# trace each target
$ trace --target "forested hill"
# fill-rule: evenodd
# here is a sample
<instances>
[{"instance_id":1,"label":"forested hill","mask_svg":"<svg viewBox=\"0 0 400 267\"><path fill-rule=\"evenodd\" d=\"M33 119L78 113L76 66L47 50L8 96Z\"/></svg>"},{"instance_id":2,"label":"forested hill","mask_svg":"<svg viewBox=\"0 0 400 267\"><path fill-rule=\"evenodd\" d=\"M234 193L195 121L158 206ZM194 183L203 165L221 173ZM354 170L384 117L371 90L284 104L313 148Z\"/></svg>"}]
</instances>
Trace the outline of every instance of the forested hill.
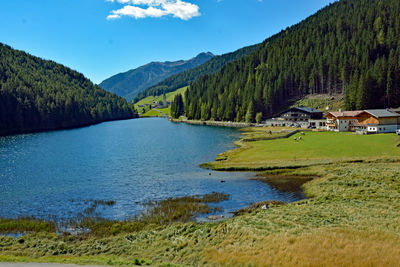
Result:
<instances>
[{"instance_id":1,"label":"forested hill","mask_svg":"<svg viewBox=\"0 0 400 267\"><path fill-rule=\"evenodd\" d=\"M208 61L215 56L209 52L207 53L202 53L191 59L172 62L153 62L132 70L122 73L113 76L100 83L101 88L114 93L125 98L130 101L139 93L172 75L179 73L186 70L194 68Z\"/></svg>"},{"instance_id":2,"label":"forested hill","mask_svg":"<svg viewBox=\"0 0 400 267\"><path fill-rule=\"evenodd\" d=\"M95 85L79 73L54 62L38 58L0 43L0 135L83 126L108 120L132 118L134 114L133 110L126 100L106 91Z\"/></svg>"},{"instance_id":3,"label":"forested hill","mask_svg":"<svg viewBox=\"0 0 400 267\"><path fill-rule=\"evenodd\" d=\"M261 48L251 55L227 65L217 74L203 77L192 84L186 93L185 112L189 119L207 119L243 121L247 116L252 121L256 113L261 112L264 117L270 116L281 110L291 98L307 94L328 93L344 93L346 109L400 107L400 0L344 0L331 4L300 23L264 41Z\"/></svg>"},{"instance_id":4,"label":"forested hill","mask_svg":"<svg viewBox=\"0 0 400 267\"><path fill-rule=\"evenodd\" d=\"M212 74L216 72L221 69L224 65L228 63L241 58L246 55L250 54L256 51L261 46L259 44L254 45L242 48L234 52L228 53L218 56L216 56L202 65L192 69L173 75L157 84L140 93L135 97L134 102L137 102L142 99L148 96L152 96L161 95L164 93L172 92L178 89L188 85L200 77L204 75Z\"/></svg>"}]
</instances>

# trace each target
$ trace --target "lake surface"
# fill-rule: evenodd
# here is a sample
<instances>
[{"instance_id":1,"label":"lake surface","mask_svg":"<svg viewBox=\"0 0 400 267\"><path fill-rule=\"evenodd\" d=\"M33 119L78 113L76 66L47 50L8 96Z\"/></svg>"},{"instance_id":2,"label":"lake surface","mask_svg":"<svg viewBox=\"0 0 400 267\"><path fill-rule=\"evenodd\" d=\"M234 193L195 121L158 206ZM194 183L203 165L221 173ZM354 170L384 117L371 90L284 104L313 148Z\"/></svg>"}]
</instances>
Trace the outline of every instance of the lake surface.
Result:
<instances>
[{"instance_id":1,"label":"lake surface","mask_svg":"<svg viewBox=\"0 0 400 267\"><path fill-rule=\"evenodd\" d=\"M202 126L172 123L164 119L152 118L109 122L83 128L4 137L0 137L0 217L14 218L21 216L32 216L40 218L48 218L52 216L65 219L76 216L91 204L87 200L114 200L116 205L108 207L102 206L96 210L103 217L111 219L125 219L138 214L145 208L147 202L173 197L211 193L215 191L230 194L230 199L216 205L223 207L224 214L263 200L278 200L289 202L304 198L303 193L299 190L283 192L262 182L248 179L254 177L254 173L232 172L214 172L197 167L202 163L214 160L218 153L234 148L233 142L241 135L238 130L230 128Z\"/></svg>"}]
</instances>

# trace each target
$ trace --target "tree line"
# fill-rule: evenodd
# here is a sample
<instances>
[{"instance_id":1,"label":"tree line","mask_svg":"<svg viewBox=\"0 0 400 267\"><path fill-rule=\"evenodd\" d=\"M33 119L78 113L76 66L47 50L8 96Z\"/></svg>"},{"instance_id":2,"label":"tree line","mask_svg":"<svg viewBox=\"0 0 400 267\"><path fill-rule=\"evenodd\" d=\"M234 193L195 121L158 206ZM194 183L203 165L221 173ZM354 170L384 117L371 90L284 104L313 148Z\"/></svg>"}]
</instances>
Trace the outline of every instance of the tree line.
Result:
<instances>
[{"instance_id":1,"label":"tree line","mask_svg":"<svg viewBox=\"0 0 400 267\"><path fill-rule=\"evenodd\" d=\"M54 62L38 58L0 43L0 134L7 134L74 127L96 123L108 120L123 119L135 117L136 113L133 107L127 103L124 99L106 91L95 85L81 74Z\"/></svg>"},{"instance_id":2,"label":"tree line","mask_svg":"<svg viewBox=\"0 0 400 267\"><path fill-rule=\"evenodd\" d=\"M185 114L190 119L241 121L254 121L256 114L261 112L263 118L273 116L287 106L289 100L309 94L344 94L346 109L355 109L400 107L400 0L344 0L331 4L305 20L265 40L257 51L236 61L227 64L218 73L202 76L191 84L185 95Z\"/></svg>"}]
</instances>

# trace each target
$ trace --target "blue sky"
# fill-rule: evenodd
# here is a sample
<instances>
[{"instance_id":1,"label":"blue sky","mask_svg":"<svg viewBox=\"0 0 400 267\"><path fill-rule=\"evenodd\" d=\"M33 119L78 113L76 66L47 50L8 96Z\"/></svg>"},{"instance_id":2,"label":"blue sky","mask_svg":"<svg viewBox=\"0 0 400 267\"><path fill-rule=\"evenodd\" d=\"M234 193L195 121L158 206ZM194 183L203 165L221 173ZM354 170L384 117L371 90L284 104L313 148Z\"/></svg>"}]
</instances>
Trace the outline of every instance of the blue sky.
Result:
<instances>
[{"instance_id":1,"label":"blue sky","mask_svg":"<svg viewBox=\"0 0 400 267\"><path fill-rule=\"evenodd\" d=\"M287 27L297 23L332 2L334 0L17 0L0 0L0 42L8 44L14 48L26 51L36 56L53 60L81 72L95 83L99 83L110 76L143 65L152 61L171 61L191 58L202 52L211 52L215 54L230 52L245 46L261 42L268 37Z\"/></svg>"}]
</instances>

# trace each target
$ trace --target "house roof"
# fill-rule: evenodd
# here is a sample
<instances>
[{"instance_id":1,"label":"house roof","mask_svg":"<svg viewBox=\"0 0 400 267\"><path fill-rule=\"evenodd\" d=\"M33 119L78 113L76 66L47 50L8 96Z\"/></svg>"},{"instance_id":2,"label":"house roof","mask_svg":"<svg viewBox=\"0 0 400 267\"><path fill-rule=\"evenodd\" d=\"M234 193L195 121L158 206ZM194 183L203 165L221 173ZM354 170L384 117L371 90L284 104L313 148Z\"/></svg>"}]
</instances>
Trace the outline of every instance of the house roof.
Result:
<instances>
[{"instance_id":1,"label":"house roof","mask_svg":"<svg viewBox=\"0 0 400 267\"><path fill-rule=\"evenodd\" d=\"M377 118L392 117L400 117L400 114L395 113L390 111L386 109L376 109L374 110L365 110L365 112L366 112Z\"/></svg>"},{"instance_id":2,"label":"house roof","mask_svg":"<svg viewBox=\"0 0 400 267\"><path fill-rule=\"evenodd\" d=\"M299 106L297 107L293 107L281 113L285 113L289 111L294 109L307 113L322 113L322 111L312 108L303 106Z\"/></svg>"},{"instance_id":3,"label":"house roof","mask_svg":"<svg viewBox=\"0 0 400 267\"><path fill-rule=\"evenodd\" d=\"M337 118L342 117L354 117L360 114L365 111L340 111L336 112L330 112L326 115L330 114L335 117Z\"/></svg>"}]
</instances>

